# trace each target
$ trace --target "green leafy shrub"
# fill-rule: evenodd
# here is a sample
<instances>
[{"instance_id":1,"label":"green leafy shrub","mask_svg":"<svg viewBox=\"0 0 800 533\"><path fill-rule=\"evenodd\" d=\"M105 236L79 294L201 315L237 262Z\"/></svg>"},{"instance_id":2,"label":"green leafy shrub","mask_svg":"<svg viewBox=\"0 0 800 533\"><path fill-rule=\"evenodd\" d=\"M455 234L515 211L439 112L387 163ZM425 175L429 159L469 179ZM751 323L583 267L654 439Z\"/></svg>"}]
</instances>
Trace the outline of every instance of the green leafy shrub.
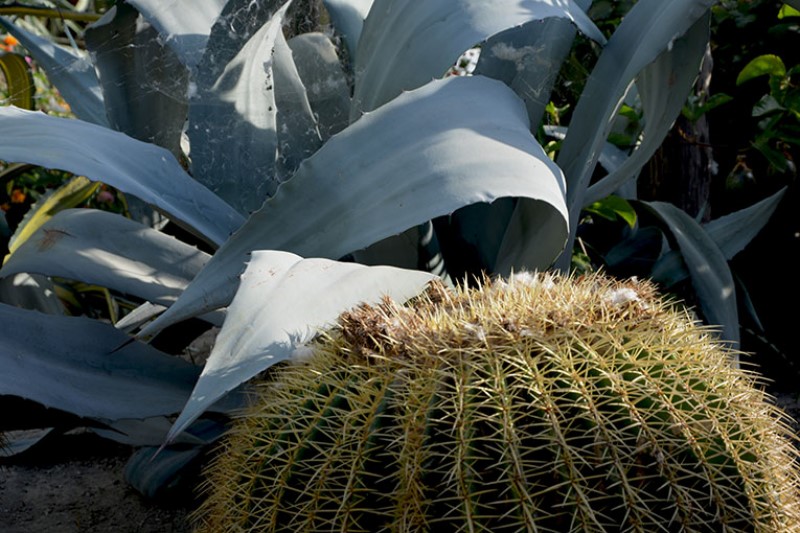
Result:
<instances>
[{"instance_id":1,"label":"green leafy shrub","mask_svg":"<svg viewBox=\"0 0 800 533\"><path fill-rule=\"evenodd\" d=\"M778 412L766 399L752 373L730 367L730 353L683 311L659 299L652 284L590 276L575 279L521 273L507 282L488 283L479 289L451 291L438 285L406 306L389 301L343 313L336 327L316 341L302 359L278 370L262 384L252 406L241 415L218 454L204 487L208 499L200 511L201 531L623 531L793 531L800 527L800 473Z\"/></svg>"}]
</instances>

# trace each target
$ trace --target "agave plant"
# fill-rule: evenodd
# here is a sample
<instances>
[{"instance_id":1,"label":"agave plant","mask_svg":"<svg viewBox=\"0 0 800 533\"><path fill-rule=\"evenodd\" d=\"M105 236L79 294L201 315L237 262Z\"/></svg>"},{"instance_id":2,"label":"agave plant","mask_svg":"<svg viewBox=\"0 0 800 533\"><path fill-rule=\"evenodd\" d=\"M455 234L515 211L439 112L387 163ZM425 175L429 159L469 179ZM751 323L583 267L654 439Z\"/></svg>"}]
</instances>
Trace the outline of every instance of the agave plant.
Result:
<instances>
[{"instance_id":1,"label":"agave plant","mask_svg":"<svg viewBox=\"0 0 800 533\"><path fill-rule=\"evenodd\" d=\"M713 0L639 0L607 40L586 14L587 0L325 0L335 36L312 32L286 39L281 28L293 16L291 0L180 0L166 4L152 0L121 1L85 32L89 56L55 45L3 18L0 24L30 51L68 101L78 121L8 107L0 109L0 125L9 135L0 146L0 159L62 169L118 188L189 231L211 255L142 223L98 211L35 208L25 234L14 237L0 277L32 273L96 284L144 302L114 327L84 318L51 316L0 304L5 333L0 345L0 395L18 396L89 419L106 436L145 446L129 476L148 492L155 484L143 473L159 446L181 440L188 457L220 431L203 413L228 410L240 385L276 363L292 357L314 333L352 305L390 295L399 301L416 293L435 275L505 274L522 269L568 268L581 210L633 180L660 143L683 105L708 43L708 12ZM723 326L723 335L734 342L738 336L734 289L726 260L744 246L744 238L729 239L732 228L762 224L777 200L702 228L683 213L654 202L650 207L671 229L709 321ZM549 158L536 138L556 77L578 31L593 41L600 53L567 129L556 161ZM143 340L192 316L224 326L203 370L129 338L129 327ZM622 101L635 93L644 117L640 144L597 181L591 180ZM473 76L447 76L461 54L478 45L481 51Z\"/></svg>"}]
</instances>

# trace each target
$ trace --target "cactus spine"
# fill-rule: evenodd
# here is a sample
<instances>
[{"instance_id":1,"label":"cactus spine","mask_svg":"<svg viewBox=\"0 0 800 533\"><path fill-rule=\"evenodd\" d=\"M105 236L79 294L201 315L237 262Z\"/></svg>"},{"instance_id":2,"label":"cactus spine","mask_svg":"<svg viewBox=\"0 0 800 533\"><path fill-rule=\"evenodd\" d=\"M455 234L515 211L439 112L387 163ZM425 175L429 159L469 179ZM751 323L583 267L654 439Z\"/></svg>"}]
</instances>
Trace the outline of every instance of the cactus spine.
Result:
<instances>
[{"instance_id":1,"label":"cactus spine","mask_svg":"<svg viewBox=\"0 0 800 533\"><path fill-rule=\"evenodd\" d=\"M538 531L542 532L599 531L800 531L797 459L778 410L769 403L752 373L732 367L729 352L679 308L659 299L650 283L616 282L597 275L576 279L521 274L507 282L488 283L479 290L451 291L437 285L405 307L389 301L378 307L364 306L341 316L338 327L322 336L309 360L279 370L274 380L262 385L254 404L237 422L209 472L205 488L207 499L197 515L200 528L209 531Z\"/></svg>"}]
</instances>

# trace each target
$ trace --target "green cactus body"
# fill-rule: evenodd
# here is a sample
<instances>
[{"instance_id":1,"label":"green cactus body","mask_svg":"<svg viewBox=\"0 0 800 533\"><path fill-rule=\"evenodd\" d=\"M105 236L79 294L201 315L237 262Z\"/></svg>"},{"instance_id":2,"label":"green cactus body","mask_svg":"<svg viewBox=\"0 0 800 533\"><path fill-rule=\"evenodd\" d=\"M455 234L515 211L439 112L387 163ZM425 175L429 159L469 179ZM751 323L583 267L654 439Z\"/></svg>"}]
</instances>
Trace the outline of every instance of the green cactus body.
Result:
<instances>
[{"instance_id":1,"label":"green cactus body","mask_svg":"<svg viewBox=\"0 0 800 533\"><path fill-rule=\"evenodd\" d=\"M437 286L404 307L388 301L378 307L365 306L340 316L339 326L321 337L309 359L278 370L274 379L262 385L252 406L238 421L222 448L205 484L206 501L196 515L202 530L219 531L536 531L540 532L601 531L800 531L797 460L779 411L768 402L754 375L730 365L730 352L715 342L711 332L694 324L685 312L658 299L651 285L634 281L617 282L598 276L573 279L523 274L507 282L488 283L479 290L453 291Z\"/></svg>"}]
</instances>

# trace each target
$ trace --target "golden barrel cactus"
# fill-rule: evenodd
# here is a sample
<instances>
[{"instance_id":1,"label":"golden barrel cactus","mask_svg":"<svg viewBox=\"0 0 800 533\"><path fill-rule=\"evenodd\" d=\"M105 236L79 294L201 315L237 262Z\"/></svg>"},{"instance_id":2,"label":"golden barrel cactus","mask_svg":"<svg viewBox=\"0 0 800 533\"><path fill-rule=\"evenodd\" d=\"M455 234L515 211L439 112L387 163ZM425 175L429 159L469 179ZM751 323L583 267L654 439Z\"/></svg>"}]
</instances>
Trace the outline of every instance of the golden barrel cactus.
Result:
<instances>
[{"instance_id":1,"label":"golden barrel cactus","mask_svg":"<svg viewBox=\"0 0 800 533\"><path fill-rule=\"evenodd\" d=\"M506 282L488 282L479 289L450 290L438 285L405 306L391 302L358 308L341 316L337 327L320 337L308 358L278 370L272 380L261 385L252 407L239 418L209 471L204 490L206 499L196 515L201 531L239 531L490 531L586 532L619 531L752 531L770 533L800 531L797 458L778 410L768 402L754 375L731 364L732 354L682 309L660 299L648 282L614 281L601 276L577 278L522 274Z\"/></svg>"}]
</instances>

